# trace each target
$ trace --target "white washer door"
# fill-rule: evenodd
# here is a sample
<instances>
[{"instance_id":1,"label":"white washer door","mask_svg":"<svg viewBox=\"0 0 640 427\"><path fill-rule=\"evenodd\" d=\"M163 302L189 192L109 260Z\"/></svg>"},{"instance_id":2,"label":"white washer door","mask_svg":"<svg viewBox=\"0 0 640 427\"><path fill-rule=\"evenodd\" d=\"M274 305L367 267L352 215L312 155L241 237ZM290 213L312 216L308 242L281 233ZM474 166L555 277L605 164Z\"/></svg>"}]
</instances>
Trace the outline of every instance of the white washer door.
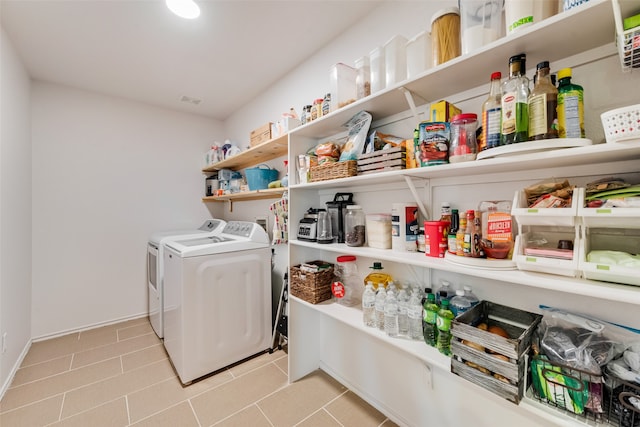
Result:
<instances>
[{"instance_id":1,"label":"white washer door","mask_svg":"<svg viewBox=\"0 0 640 427\"><path fill-rule=\"evenodd\" d=\"M147 264L148 300L148 307L150 323L159 338L163 337L162 295L161 283L160 282L161 278L159 273L159 265L162 261L159 257L159 250L154 246L148 243Z\"/></svg>"}]
</instances>

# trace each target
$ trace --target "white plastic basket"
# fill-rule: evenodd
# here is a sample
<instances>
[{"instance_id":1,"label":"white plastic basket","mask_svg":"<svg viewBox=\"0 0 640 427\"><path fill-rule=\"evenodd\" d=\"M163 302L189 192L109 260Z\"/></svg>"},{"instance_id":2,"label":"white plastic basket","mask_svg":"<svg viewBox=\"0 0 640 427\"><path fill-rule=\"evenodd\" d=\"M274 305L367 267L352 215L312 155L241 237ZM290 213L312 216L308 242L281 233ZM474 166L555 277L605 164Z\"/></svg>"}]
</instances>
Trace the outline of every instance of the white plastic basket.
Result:
<instances>
[{"instance_id":1,"label":"white plastic basket","mask_svg":"<svg viewBox=\"0 0 640 427\"><path fill-rule=\"evenodd\" d=\"M601 119L607 143L622 142L632 140L640 140L640 104L629 106L611 110L601 114Z\"/></svg>"}]
</instances>

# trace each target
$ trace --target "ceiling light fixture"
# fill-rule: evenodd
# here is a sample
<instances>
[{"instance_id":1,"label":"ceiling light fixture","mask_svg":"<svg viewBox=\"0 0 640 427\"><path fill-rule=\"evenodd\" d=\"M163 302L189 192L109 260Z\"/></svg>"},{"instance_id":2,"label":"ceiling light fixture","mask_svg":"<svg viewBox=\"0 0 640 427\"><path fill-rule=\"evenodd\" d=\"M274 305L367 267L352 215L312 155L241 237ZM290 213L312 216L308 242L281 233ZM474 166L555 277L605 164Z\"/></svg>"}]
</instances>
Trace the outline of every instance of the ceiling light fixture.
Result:
<instances>
[{"instance_id":1,"label":"ceiling light fixture","mask_svg":"<svg viewBox=\"0 0 640 427\"><path fill-rule=\"evenodd\" d=\"M197 18L200 14L200 9L198 5L192 0L166 0L166 5L172 12L180 17L187 19L193 19Z\"/></svg>"}]
</instances>

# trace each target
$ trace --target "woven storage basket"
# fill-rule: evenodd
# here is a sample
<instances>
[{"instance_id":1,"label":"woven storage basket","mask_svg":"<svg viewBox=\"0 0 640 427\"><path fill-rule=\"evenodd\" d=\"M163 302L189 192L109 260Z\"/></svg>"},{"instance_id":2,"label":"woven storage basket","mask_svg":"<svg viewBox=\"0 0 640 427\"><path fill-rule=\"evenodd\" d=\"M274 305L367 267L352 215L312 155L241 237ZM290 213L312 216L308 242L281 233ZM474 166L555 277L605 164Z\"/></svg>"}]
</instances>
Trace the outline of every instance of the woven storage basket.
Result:
<instances>
[{"instance_id":1,"label":"woven storage basket","mask_svg":"<svg viewBox=\"0 0 640 427\"><path fill-rule=\"evenodd\" d=\"M325 163L321 165L310 167L310 181L312 182L336 179L339 178L343 178L357 175L357 161L353 160L338 162L330 163Z\"/></svg>"},{"instance_id":2,"label":"woven storage basket","mask_svg":"<svg viewBox=\"0 0 640 427\"><path fill-rule=\"evenodd\" d=\"M302 270L300 265L293 266L290 270L290 285L292 295L302 299L310 303L315 304L327 300L331 298L331 284L334 278L334 269L332 264L321 261L313 261L305 264L322 265L329 265L330 267L317 272L310 272Z\"/></svg>"}]
</instances>

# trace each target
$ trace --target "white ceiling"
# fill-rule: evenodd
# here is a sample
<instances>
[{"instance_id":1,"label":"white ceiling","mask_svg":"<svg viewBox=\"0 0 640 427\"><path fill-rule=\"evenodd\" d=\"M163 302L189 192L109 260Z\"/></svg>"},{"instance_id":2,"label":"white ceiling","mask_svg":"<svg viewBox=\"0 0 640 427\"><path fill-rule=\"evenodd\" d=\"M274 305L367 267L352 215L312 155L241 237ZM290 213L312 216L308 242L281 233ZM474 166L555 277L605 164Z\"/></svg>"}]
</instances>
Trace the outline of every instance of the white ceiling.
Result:
<instances>
[{"instance_id":1,"label":"white ceiling","mask_svg":"<svg viewBox=\"0 0 640 427\"><path fill-rule=\"evenodd\" d=\"M193 21L174 16L165 6L164 0L0 0L0 12L2 25L32 78L123 97L170 108L224 120L337 36L379 4L381 0L196 0L201 9L201 16ZM184 96L203 100L198 106L180 100Z\"/></svg>"}]
</instances>

